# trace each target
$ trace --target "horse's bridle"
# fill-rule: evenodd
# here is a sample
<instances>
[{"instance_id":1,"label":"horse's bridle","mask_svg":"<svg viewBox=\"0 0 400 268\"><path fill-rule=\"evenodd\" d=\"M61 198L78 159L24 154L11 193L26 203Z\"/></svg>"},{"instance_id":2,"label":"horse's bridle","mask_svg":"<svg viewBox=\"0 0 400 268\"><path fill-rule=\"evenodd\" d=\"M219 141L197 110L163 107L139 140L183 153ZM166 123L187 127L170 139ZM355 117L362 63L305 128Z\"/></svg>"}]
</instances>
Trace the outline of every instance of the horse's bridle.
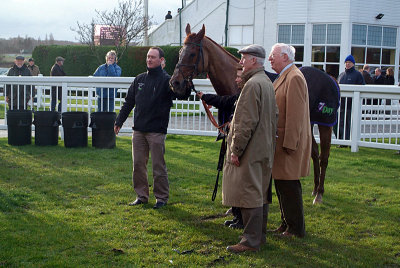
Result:
<instances>
[{"instance_id":1,"label":"horse's bridle","mask_svg":"<svg viewBox=\"0 0 400 268\"><path fill-rule=\"evenodd\" d=\"M188 83L192 87L190 88L196 92L196 89L195 91L193 83L192 81L194 76L198 74L198 68L200 61L200 57L202 60L203 70L204 68L204 58L202 41L199 42L201 43L187 42L183 44L186 45L194 45L199 47L199 53L197 57L196 62L195 64L186 64L178 63L176 66L176 67L181 75L182 75L184 81ZM182 71L181 72L181 67L189 67L193 68L193 71L187 76L186 77Z\"/></svg>"}]
</instances>

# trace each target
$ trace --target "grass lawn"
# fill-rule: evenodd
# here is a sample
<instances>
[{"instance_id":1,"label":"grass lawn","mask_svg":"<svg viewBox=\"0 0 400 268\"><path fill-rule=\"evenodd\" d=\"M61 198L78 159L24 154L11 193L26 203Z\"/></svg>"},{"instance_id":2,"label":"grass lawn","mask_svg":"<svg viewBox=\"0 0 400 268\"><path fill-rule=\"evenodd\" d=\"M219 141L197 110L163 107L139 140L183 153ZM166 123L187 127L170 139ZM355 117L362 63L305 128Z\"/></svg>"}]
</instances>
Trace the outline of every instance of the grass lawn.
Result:
<instances>
[{"instance_id":1,"label":"grass lawn","mask_svg":"<svg viewBox=\"0 0 400 268\"><path fill-rule=\"evenodd\" d=\"M304 239L284 239L269 235L266 243L259 252L237 255L228 253L225 249L227 245L236 243L241 232L222 226L227 217L222 216L227 208L222 206L220 188L215 203L210 200L214 185L219 144L210 137L168 135L166 143L166 160L169 171L170 189L170 199L167 207L157 210L151 209L155 201L153 194L148 205L130 208L127 204L135 199L131 184L131 141L129 137L117 137L117 148L112 150L92 149L90 140L88 148L64 148L62 141L57 147L38 147L33 145L18 147L9 146L6 138L0 138L0 266L24 267L51 266L66 266L117 267L122 266L145 267L173 266L184 267L212 266L253 267L400 267L400 156L393 151L361 148L359 153L351 153L349 149L332 148L325 189L324 204L313 207L311 193L313 184L311 176L302 180L306 228L307 234ZM279 206L274 192L268 223L268 229L277 227L280 219Z\"/></svg>"}]
</instances>

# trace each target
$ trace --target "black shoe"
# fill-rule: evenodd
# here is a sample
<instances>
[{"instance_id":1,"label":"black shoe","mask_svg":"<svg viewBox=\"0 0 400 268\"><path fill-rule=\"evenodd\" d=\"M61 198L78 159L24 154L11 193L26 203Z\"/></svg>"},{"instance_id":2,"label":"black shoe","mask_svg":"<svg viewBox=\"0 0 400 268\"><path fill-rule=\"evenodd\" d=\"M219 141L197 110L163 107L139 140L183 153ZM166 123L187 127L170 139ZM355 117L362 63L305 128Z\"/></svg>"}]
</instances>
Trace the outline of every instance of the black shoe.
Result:
<instances>
[{"instance_id":1,"label":"black shoe","mask_svg":"<svg viewBox=\"0 0 400 268\"><path fill-rule=\"evenodd\" d=\"M226 220L224 223L224 225L229 227L230 225L235 223L235 222L234 218L233 220Z\"/></svg>"},{"instance_id":2,"label":"black shoe","mask_svg":"<svg viewBox=\"0 0 400 268\"><path fill-rule=\"evenodd\" d=\"M129 202L129 206L132 206L144 204L148 203L140 200L141 199L136 199L136 200L130 203Z\"/></svg>"},{"instance_id":3,"label":"black shoe","mask_svg":"<svg viewBox=\"0 0 400 268\"><path fill-rule=\"evenodd\" d=\"M159 201L157 202L156 203L153 208L154 209L158 209L162 207L168 205L166 204L168 203Z\"/></svg>"},{"instance_id":4,"label":"black shoe","mask_svg":"<svg viewBox=\"0 0 400 268\"><path fill-rule=\"evenodd\" d=\"M238 229L244 229L244 226L242 222L237 222L232 224L231 225L230 223L229 228Z\"/></svg>"}]
</instances>

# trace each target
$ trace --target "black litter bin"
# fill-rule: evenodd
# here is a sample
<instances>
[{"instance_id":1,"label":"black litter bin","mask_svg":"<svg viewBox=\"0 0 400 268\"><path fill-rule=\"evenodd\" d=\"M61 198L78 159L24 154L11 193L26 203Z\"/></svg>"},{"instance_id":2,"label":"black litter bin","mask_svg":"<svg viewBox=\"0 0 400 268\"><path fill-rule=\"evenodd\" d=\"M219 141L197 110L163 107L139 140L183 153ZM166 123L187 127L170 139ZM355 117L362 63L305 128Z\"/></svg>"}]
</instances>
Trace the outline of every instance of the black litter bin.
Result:
<instances>
[{"instance_id":1,"label":"black litter bin","mask_svg":"<svg viewBox=\"0 0 400 268\"><path fill-rule=\"evenodd\" d=\"M114 125L116 117L116 112L95 112L91 114L91 121L90 126L92 129L92 146L97 148L101 148L110 149L115 147L116 143L116 136L114 132Z\"/></svg>"},{"instance_id":2,"label":"black litter bin","mask_svg":"<svg viewBox=\"0 0 400 268\"><path fill-rule=\"evenodd\" d=\"M52 146L58 145L58 139L60 120L60 113L55 111L35 111L34 114L34 120L33 124L35 125L35 145L41 146L54 145Z\"/></svg>"},{"instance_id":3,"label":"black litter bin","mask_svg":"<svg viewBox=\"0 0 400 268\"><path fill-rule=\"evenodd\" d=\"M7 118L8 140L8 144L17 146L31 144L32 128L32 110L7 110Z\"/></svg>"},{"instance_id":4,"label":"black litter bin","mask_svg":"<svg viewBox=\"0 0 400 268\"><path fill-rule=\"evenodd\" d=\"M88 123L88 113L84 112L63 112L62 115L62 123L64 131L64 143L65 147L86 147L88 142L88 135L87 131Z\"/></svg>"}]
</instances>

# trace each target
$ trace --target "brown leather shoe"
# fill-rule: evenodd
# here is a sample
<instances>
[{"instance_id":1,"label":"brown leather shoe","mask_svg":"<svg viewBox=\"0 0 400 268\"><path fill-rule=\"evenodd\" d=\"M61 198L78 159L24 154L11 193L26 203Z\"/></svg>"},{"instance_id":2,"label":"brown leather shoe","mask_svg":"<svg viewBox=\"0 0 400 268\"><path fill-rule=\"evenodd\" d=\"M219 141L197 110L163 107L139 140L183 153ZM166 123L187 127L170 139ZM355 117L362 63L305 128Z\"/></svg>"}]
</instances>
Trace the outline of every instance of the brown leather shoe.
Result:
<instances>
[{"instance_id":1,"label":"brown leather shoe","mask_svg":"<svg viewBox=\"0 0 400 268\"><path fill-rule=\"evenodd\" d=\"M277 235L280 237L286 237L289 238L297 236L293 234L286 231Z\"/></svg>"},{"instance_id":2,"label":"brown leather shoe","mask_svg":"<svg viewBox=\"0 0 400 268\"><path fill-rule=\"evenodd\" d=\"M278 227L278 228L270 230L267 230L267 232L271 233L275 233L279 234L285 232L287 228L288 227L286 227L282 225Z\"/></svg>"},{"instance_id":3,"label":"brown leather shoe","mask_svg":"<svg viewBox=\"0 0 400 268\"><path fill-rule=\"evenodd\" d=\"M242 244L238 243L238 244L230 246L227 247L227 250L234 253L240 253L248 251L252 251L253 252L258 251L258 249L246 246Z\"/></svg>"}]
</instances>

